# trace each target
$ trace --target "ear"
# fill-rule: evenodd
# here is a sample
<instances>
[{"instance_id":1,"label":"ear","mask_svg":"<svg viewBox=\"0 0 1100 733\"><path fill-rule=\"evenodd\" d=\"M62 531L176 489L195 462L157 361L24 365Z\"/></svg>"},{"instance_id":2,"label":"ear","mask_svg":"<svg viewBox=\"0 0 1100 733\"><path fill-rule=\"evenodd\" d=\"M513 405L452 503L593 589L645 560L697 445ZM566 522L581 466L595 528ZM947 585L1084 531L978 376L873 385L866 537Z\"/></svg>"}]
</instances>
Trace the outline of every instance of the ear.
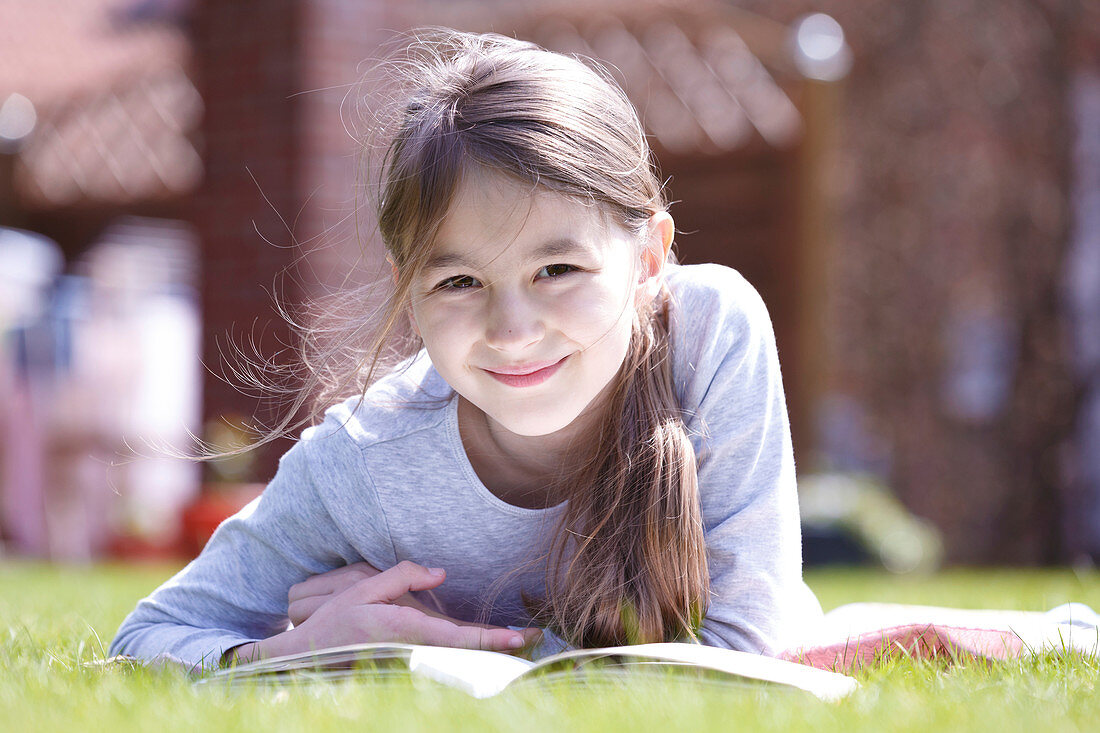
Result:
<instances>
[{"instance_id":1,"label":"ear","mask_svg":"<svg viewBox=\"0 0 1100 733\"><path fill-rule=\"evenodd\" d=\"M398 284L399 278L399 272L397 267L391 255L387 254L385 259L391 268L392 279L395 286Z\"/></svg>"},{"instance_id":2,"label":"ear","mask_svg":"<svg viewBox=\"0 0 1100 733\"><path fill-rule=\"evenodd\" d=\"M651 216L647 224L646 235L639 275L639 296L646 301L652 300L659 293L664 269L674 237L675 230L673 218L667 211L659 211Z\"/></svg>"}]
</instances>

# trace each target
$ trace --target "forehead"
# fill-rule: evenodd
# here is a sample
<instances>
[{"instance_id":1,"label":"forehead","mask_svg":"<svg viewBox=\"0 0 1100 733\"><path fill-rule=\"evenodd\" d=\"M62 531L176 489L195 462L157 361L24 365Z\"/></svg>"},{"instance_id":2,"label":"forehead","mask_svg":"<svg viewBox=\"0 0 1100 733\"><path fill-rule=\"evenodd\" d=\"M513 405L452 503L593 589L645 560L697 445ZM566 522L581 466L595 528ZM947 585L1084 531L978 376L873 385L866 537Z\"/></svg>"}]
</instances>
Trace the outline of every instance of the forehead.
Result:
<instances>
[{"instance_id":1,"label":"forehead","mask_svg":"<svg viewBox=\"0 0 1100 733\"><path fill-rule=\"evenodd\" d=\"M517 256L562 253L575 245L599 251L615 240L629 238L629 233L596 204L580 201L539 186L496 173L473 168L465 174L456 191L450 207L435 237L430 262L453 261L458 257L474 261L488 261L507 253Z\"/></svg>"}]
</instances>

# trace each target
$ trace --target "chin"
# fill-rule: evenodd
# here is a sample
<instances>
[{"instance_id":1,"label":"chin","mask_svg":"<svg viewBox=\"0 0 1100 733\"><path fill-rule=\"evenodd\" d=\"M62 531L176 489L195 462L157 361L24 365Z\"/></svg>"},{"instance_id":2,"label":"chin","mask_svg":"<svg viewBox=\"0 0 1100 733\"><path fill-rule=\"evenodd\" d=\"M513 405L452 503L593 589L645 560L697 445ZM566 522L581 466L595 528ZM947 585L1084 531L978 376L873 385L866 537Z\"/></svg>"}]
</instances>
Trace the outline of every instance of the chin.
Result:
<instances>
[{"instance_id":1,"label":"chin","mask_svg":"<svg viewBox=\"0 0 1100 733\"><path fill-rule=\"evenodd\" d=\"M506 411L499 411L495 414L488 413L492 420L513 434L528 437L536 437L550 435L566 428L576 420L582 409L562 411L560 403L557 409L552 410L532 408L528 410Z\"/></svg>"}]
</instances>

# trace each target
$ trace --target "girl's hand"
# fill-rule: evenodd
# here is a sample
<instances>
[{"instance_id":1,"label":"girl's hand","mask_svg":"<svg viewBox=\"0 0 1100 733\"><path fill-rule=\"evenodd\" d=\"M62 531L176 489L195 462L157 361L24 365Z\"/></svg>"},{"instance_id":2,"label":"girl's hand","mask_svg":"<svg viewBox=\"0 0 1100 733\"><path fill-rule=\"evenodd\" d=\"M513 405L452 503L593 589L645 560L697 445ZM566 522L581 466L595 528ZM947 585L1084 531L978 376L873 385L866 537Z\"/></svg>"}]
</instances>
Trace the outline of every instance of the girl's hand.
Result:
<instances>
[{"instance_id":1,"label":"girl's hand","mask_svg":"<svg viewBox=\"0 0 1100 733\"><path fill-rule=\"evenodd\" d=\"M365 561L338 568L312 577L291 587L288 594L288 616L294 626L299 626L306 620L322 605L357 583L378 575L381 571ZM486 629L499 629L500 627L469 621L462 621L451 617L436 608L432 608L426 605L409 592L392 603L411 607L427 615L446 620L458 625L473 626ZM542 634L538 629L530 628L522 631L528 645L539 642Z\"/></svg>"},{"instance_id":2,"label":"girl's hand","mask_svg":"<svg viewBox=\"0 0 1100 733\"><path fill-rule=\"evenodd\" d=\"M316 575L291 587L288 594L288 616L295 627L299 626L306 620L322 605L357 583L378 575L380 571L367 562L359 562ZM396 604L412 607L426 614L441 618L451 619L437 610L429 608L411 594L407 594L392 602Z\"/></svg>"},{"instance_id":3,"label":"girl's hand","mask_svg":"<svg viewBox=\"0 0 1100 733\"><path fill-rule=\"evenodd\" d=\"M317 596L304 596L307 606L300 606L295 614L302 618L303 608L314 608L291 633L298 632L316 648L375 641L392 641L515 652L529 641L522 633L502 628L456 621L436 612L431 612L408 594L412 591L428 590L441 584L446 576L442 569L431 570L410 561L403 561L394 567L380 573L368 565L374 573L358 568L330 577L318 576L314 589L322 593L330 587L333 591L319 597L325 600L314 606Z\"/></svg>"},{"instance_id":4,"label":"girl's hand","mask_svg":"<svg viewBox=\"0 0 1100 733\"><path fill-rule=\"evenodd\" d=\"M295 594L297 600L307 601L294 612L303 621L292 629L259 642L243 645L227 652L225 660L244 661L351 644L387 641L511 652L517 652L527 645L536 641L541 634L537 629L528 629L521 633L510 629L460 622L437 613L428 613L410 605L397 603L412 591L428 590L443 582L445 575L442 570L432 571L408 560L392 568L369 576L361 568L331 577L327 573L301 583L307 593L316 591L321 596L303 595L300 587ZM317 603L308 600L317 597L328 599ZM313 580L318 580L313 586L305 586Z\"/></svg>"}]
</instances>

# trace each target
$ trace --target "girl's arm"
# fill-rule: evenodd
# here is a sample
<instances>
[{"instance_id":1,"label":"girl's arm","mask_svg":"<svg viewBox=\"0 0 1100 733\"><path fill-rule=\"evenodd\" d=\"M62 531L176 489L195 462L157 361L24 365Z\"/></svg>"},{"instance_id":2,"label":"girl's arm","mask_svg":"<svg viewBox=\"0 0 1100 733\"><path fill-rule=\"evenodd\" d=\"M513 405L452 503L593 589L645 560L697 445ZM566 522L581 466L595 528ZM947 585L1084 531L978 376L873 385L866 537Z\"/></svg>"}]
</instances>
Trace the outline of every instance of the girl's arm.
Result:
<instances>
[{"instance_id":1,"label":"girl's arm","mask_svg":"<svg viewBox=\"0 0 1100 733\"><path fill-rule=\"evenodd\" d=\"M212 668L232 657L271 656L352 643L395 641L513 650L513 640L524 636L504 629L477 628L429 615L400 601L407 592L437 586L444 578L412 563L397 563L383 514L361 460L361 451L340 430L343 421L331 416L321 427L310 429L280 461L279 472L260 498L221 525L199 557L139 605L125 621L112 644L111 653L150 659L166 654L192 668ZM391 570L349 587L318 608L298 626L288 630L288 589L310 577L364 560Z\"/></svg>"},{"instance_id":2,"label":"girl's arm","mask_svg":"<svg viewBox=\"0 0 1100 733\"><path fill-rule=\"evenodd\" d=\"M679 269L671 280L680 312L691 314L691 325L674 318L673 344L687 425L697 454L700 492L706 536L711 587L710 607L701 631L704 643L742 650L776 652L785 647L799 625L820 616L820 607L801 577L801 539L793 451L775 341L770 319L761 298L747 281L730 268L712 265Z\"/></svg>"},{"instance_id":3,"label":"girl's arm","mask_svg":"<svg viewBox=\"0 0 1100 733\"><path fill-rule=\"evenodd\" d=\"M388 617L379 619L352 643L362 643L375 632L405 621L418 622L415 627L403 629L386 639L404 638L411 642L450 646L509 651L540 642L543 632L534 628L523 629L518 636L496 626L459 620L424 605L410 591L429 590L444 581L445 569L430 569L409 561L404 561L388 571L380 571L366 562L353 563L310 578L291 587L288 596L288 613L294 629L261 641L243 645L226 652L223 662L238 662L289 654L307 648L319 648L342 643L340 638L324 640L317 638L317 619L309 620L316 614L341 619L333 631L344 634L357 619L344 619L342 614L334 614L330 605L346 605L346 598L365 595L385 597L386 589L394 584L376 576L400 571L404 578L404 594L376 602L408 607L422 615L398 611L402 618ZM394 609L375 608L386 615ZM354 586L361 587L344 597ZM361 615L353 610L352 616Z\"/></svg>"},{"instance_id":4,"label":"girl's arm","mask_svg":"<svg viewBox=\"0 0 1100 733\"><path fill-rule=\"evenodd\" d=\"M359 559L359 552L348 543L317 492L310 457L309 431L280 461L278 472L261 497L219 526L200 556L138 605L120 627L110 651L148 660L165 654L193 668L216 666L227 649L272 636L287 629L286 590L306 577ZM363 534L373 545L384 547L378 530L366 527Z\"/></svg>"},{"instance_id":5,"label":"girl's arm","mask_svg":"<svg viewBox=\"0 0 1100 733\"><path fill-rule=\"evenodd\" d=\"M457 622L441 614L431 614L413 605L398 603L412 591L428 590L439 585L446 575L442 569L430 569L409 561L403 561L392 568L351 583L317 607L291 629L269 638L231 649L223 661L230 662L249 661L331 647L379 641L389 641L514 652L537 638L538 632L532 628L525 634L501 628Z\"/></svg>"}]
</instances>

